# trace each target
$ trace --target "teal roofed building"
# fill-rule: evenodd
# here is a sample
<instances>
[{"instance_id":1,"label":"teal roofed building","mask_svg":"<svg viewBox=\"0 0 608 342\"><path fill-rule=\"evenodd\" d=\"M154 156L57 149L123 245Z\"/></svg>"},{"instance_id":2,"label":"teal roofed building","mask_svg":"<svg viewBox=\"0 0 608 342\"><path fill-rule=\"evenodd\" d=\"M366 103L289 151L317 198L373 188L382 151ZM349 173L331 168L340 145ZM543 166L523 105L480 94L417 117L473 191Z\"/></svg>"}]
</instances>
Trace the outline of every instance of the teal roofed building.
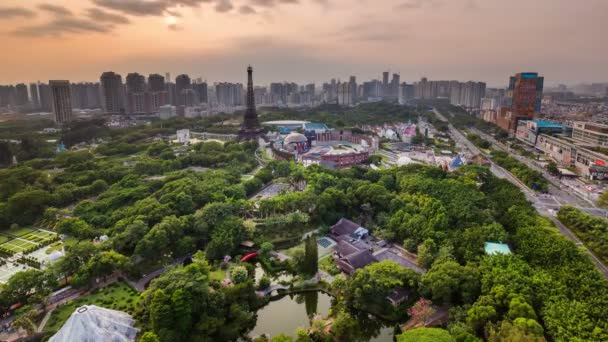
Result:
<instances>
[{"instance_id":1,"label":"teal roofed building","mask_svg":"<svg viewBox=\"0 0 608 342\"><path fill-rule=\"evenodd\" d=\"M310 122L304 124L304 130L307 131L314 131L317 133L323 133L331 129L326 125L327 124Z\"/></svg>"},{"instance_id":2,"label":"teal roofed building","mask_svg":"<svg viewBox=\"0 0 608 342\"><path fill-rule=\"evenodd\" d=\"M507 244L490 242L485 242L485 253L489 255L503 254L507 255L512 253L509 246Z\"/></svg>"}]
</instances>

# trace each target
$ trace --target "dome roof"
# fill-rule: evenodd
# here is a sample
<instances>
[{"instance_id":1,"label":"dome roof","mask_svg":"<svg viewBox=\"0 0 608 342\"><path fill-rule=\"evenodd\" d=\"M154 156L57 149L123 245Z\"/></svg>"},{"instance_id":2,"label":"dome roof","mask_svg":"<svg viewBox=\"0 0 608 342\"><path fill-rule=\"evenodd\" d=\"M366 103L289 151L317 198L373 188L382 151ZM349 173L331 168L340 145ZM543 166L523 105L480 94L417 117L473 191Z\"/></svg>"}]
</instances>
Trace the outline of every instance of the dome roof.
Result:
<instances>
[{"instance_id":1,"label":"dome roof","mask_svg":"<svg viewBox=\"0 0 608 342\"><path fill-rule=\"evenodd\" d=\"M292 132L294 133L290 133L286 138L285 137L284 144L297 143L307 142L308 140L303 134Z\"/></svg>"}]
</instances>

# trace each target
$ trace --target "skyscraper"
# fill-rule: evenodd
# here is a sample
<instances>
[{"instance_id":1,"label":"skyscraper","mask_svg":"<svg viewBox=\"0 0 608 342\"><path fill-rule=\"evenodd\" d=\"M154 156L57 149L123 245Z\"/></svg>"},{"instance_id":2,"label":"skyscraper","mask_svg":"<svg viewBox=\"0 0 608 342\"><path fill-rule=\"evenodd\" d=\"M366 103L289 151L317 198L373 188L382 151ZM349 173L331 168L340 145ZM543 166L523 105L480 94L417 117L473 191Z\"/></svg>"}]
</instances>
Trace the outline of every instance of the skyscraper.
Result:
<instances>
[{"instance_id":1,"label":"skyscraper","mask_svg":"<svg viewBox=\"0 0 608 342\"><path fill-rule=\"evenodd\" d=\"M196 95L197 101L199 103L208 103L208 86L206 82L200 82L193 85L193 88Z\"/></svg>"},{"instance_id":2,"label":"skyscraper","mask_svg":"<svg viewBox=\"0 0 608 342\"><path fill-rule=\"evenodd\" d=\"M129 73L126 78L127 98L127 112L130 114L139 114L146 113L147 106L146 103L146 96L145 92L146 84L145 77L137 73Z\"/></svg>"},{"instance_id":3,"label":"skyscraper","mask_svg":"<svg viewBox=\"0 0 608 342\"><path fill-rule=\"evenodd\" d=\"M148 85L149 97L148 106L149 104L148 112L157 112L161 109L159 108L166 105L169 103L169 95L167 90L167 86L165 82L165 78L158 74L151 74L148 78Z\"/></svg>"},{"instance_id":4,"label":"skyscraper","mask_svg":"<svg viewBox=\"0 0 608 342\"><path fill-rule=\"evenodd\" d=\"M349 94L350 98L351 104L353 104L357 102L357 92L358 88L355 76L350 76L349 82L348 84L350 95Z\"/></svg>"},{"instance_id":5,"label":"skyscraper","mask_svg":"<svg viewBox=\"0 0 608 342\"><path fill-rule=\"evenodd\" d=\"M105 112L111 114L116 114L123 113L125 109L124 106L123 95L124 89L123 91L122 76L113 72L104 72L101 76L102 104Z\"/></svg>"},{"instance_id":6,"label":"skyscraper","mask_svg":"<svg viewBox=\"0 0 608 342\"><path fill-rule=\"evenodd\" d=\"M537 73L526 72L517 74L510 78L509 86L507 92L506 106L502 107L500 113L497 117L497 125L506 131L514 134L519 120L528 120L533 119L535 114L540 113L542 96L544 84L544 77L540 77Z\"/></svg>"},{"instance_id":7,"label":"skyscraper","mask_svg":"<svg viewBox=\"0 0 608 342\"><path fill-rule=\"evenodd\" d=\"M55 121L60 124L64 124L70 122L72 118L71 89L69 81L63 80L50 80L49 83L51 89L52 97L52 101L53 111L55 115Z\"/></svg>"},{"instance_id":8,"label":"skyscraper","mask_svg":"<svg viewBox=\"0 0 608 342\"><path fill-rule=\"evenodd\" d=\"M215 84L215 93L218 104L223 105L227 107L232 107L242 105L243 85L239 83L238 84L232 83L223 82Z\"/></svg>"},{"instance_id":9,"label":"skyscraper","mask_svg":"<svg viewBox=\"0 0 608 342\"><path fill-rule=\"evenodd\" d=\"M24 84L17 84L15 88L16 92L16 104L17 106L21 106L25 105L29 103L29 99L27 86Z\"/></svg>"},{"instance_id":10,"label":"skyscraper","mask_svg":"<svg viewBox=\"0 0 608 342\"><path fill-rule=\"evenodd\" d=\"M262 135L263 131L258 120L257 112L256 111L252 76L253 70L250 65L247 70L248 74L247 93L246 99L247 107L245 112L244 117L243 123L239 132L239 140L251 140L256 139Z\"/></svg>"},{"instance_id":11,"label":"skyscraper","mask_svg":"<svg viewBox=\"0 0 608 342\"><path fill-rule=\"evenodd\" d=\"M48 112L52 111L52 94L50 86L48 84L40 83L39 82L38 87L40 99L40 108L44 111Z\"/></svg>"},{"instance_id":12,"label":"skyscraper","mask_svg":"<svg viewBox=\"0 0 608 342\"><path fill-rule=\"evenodd\" d=\"M166 91L165 84L165 78L162 76L158 74L153 74L149 75L148 80L149 90L152 92Z\"/></svg>"},{"instance_id":13,"label":"skyscraper","mask_svg":"<svg viewBox=\"0 0 608 342\"><path fill-rule=\"evenodd\" d=\"M30 91L30 92L32 107L36 109L40 108L40 100L38 90L38 86L36 83L32 83L29 85Z\"/></svg>"},{"instance_id":14,"label":"skyscraper","mask_svg":"<svg viewBox=\"0 0 608 342\"><path fill-rule=\"evenodd\" d=\"M400 75L398 74L394 74L393 73L391 82L389 88L390 86L389 97L393 100L394 100L398 98L400 82Z\"/></svg>"},{"instance_id":15,"label":"skyscraper","mask_svg":"<svg viewBox=\"0 0 608 342\"><path fill-rule=\"evenodd\" d=\"M187 90L192 89L191 84L191 80L189 76L185 74L181 74L176 77L175 87L176 105L178 106L182 106L186 105L185 100L187 97Z\"/></svg>"}]
</instances>

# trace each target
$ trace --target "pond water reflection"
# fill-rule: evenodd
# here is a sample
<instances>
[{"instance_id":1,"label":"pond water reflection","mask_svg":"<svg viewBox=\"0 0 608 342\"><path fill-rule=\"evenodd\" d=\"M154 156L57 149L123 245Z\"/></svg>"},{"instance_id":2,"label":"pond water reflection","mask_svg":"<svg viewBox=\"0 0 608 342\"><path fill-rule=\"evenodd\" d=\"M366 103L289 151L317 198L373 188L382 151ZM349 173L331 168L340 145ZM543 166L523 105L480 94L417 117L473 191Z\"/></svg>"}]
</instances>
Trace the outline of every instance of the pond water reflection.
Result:
<instances>
[{"instance_id":1,"label":"pond water reflection","mask_svg":"<svg viewBox=\"0 0 608 342\"><path fill-rule=\"evenodd\" d=\"M306 292L295 295L288 295L270 303L257 312L257 322L255 327L249 334L250 337L256 337L265 334L268 336L275 336L283 333L287 335L295 336L295 331L299 328L308 328L310 325L310 318L315 314L319 314L324 317L328 314L332 304L332 297L322 292ZM365 327L366 332L370 337L370 341L379 342L393 342L393 326L387 326L365 314L360 314L356 316L359 319L361 327Z\"/></svg>"}]
</instances>

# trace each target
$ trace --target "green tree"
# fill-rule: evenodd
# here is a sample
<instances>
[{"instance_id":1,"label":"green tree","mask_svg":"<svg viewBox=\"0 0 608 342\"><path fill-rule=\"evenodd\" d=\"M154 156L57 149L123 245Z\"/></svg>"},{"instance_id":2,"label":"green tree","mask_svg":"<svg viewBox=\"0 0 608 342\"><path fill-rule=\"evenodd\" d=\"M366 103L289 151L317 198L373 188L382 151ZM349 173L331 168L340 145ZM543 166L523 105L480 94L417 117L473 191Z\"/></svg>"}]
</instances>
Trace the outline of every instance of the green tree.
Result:
<instances>
[{"instance_id":1,"label":"green tree","mask_svg":"<svg viewBox=\"0 0 608 342\"><path fill-rule=\"evenodd\" d=\"M430 238L425 240L422 244L418 246L418 264L422 267L427 269L431 267L435 258L435 254L437 253L437 247L434 241Z\"/></svg>"},{"instance_id":2,"label":"green tree","mask_svg":"<svg viewBox=\"0 0 608 342\"><path fill-rule=\"evenodd\" d=\"M174 338L173 325L174 323L171 299L163 290L159 289L154 292L150 307L150 319L153 329L159 337L160 341L169 341Z\"/></svg>"},{"instance_id":3,"label":"green tree","mask_svg":"<svg viewBox=\"0 0 608 342\"><path fill-rule=\"evenodd\" d=\"M271 255L270 254L274 249L274 245L270 242L265 242L261 244L260 249L260 255L265 258L267 258Z\"/></svg>"},{"instance_id":4,"label":"green tree","mask_svg":"<svg viewBox=\"0 0 608 342\"><path fill-rule=\"evenodd\" d=\"M293 342L293 338L290 336L284 334L280 334L272 338L271 342Z\"/></svg>"},{"instance_id":5,"label":"green tree","mask_svg":"<svg viewBox=\"0 0 608 342\"><path fill-rule=\"evenodd\" d=\"M364 308L374 302L381 307L387 308L387 302L386 297L390 295L394 289L402 287L413 290L417 290L418 286L419 276L416 272L410 269L406 269L392 261L387 260L374 263L356 271L346 282L344 292L344 296L347 301L352 302L356 308Z\"/></svg>"},{"instance_id":6,"label":"green tree","mask_svg":"<svg viewBox=\"0 0 608 342\"><path fill-rule=\"evenodd\" d=\"M188 334L191 329L192 319L191 315L192 313L192 309L189 296L186 291L182 289L177 289L172 295L171 299L173 311L174 321L174 329L176 333L176 337L180 340L184 339Z\"/></svg>"},{"instance_id":7,"label":"green tree","mask_svg":"<svg viewBox=\"0 0 608 342\"><path fill-rule=\"evenodd\" d=\"M260 279L258 285L258 289L260 290L264 290L270 287L271 283L271 282L270 278L265 275L261 278Z\"/></svg>"},{"instance_id":8,"label":"green tree","mask_svg":"<svg viewBox=\"0 0 608 342\"><path fill-rule=\"evenodd\" d=\"M16 328L21 328L25 330L29 335L34 334L37 330L37 323L36 325L38 315L38 311L36 309L32 309L20 315L15 319L13 323Z\"/></svg>"},{"instance_id":9,"label":"green tree","mask_svg":"<svg viewBox=\"0 0 608 342\"><path fill-rule=\"evenodd\" d=\"M39 216L43 214L47 206L52 202L52 196L47 191L41 190L24 190L26 191L19 192L15 194L8 199L6 210L8 217L14 222L21 224L32 224Z\"/></svg>"},{"instance_id":10,"label":"green tree","mask_svg":"<svg viewBox=\"0 0 608 342\"><path fill-rule=\"evenodd\" d=\"M357 341L362 341L367 340L362 336L361 331L359 325L357 321L349 312L345 310L341 310L336 316L333 321L330 332L334 337L336 341L342 341L346 342Z\"/></svg>"},{"instance_id":11,"label":"green tree","mask_svg":"<svg viewBox=\"0 0 608 342\"><path fill-rule=\"evenodd\" d=\"M551 161L547 164L546 168L549 173L555 176L561 175L560 174L560 172L556 163L552 161Z\"/></svg>"},{"instance_id":12,"label":"green tree","mask_svg":"<svg viewBox=\"0 0 608 342\"><path fill-rule=\"evenodd\" d=\"M230 272L232 281L236 284L240 284L248 281L249 277L247 269L243 266L236 266L232 268Z\"/></svg>"},{"instance_id":13,"label":"green tree","mask_svg":"<svg viewBox=\"0 0 608 342\"><path fill-rule=\"evenodd\" d=\"M303 272L305 275L312 276L318 272L318 248L316 239L312 236L308 236L305 241L305 252L303 268Z\"/></svg>"},{"instance_id":14,"label":"green tree","mask_svg":"<svg viewBox=\"0 0 608 342\"><path fill-rule=\"evenodd\" d=\"M139 342L160 342L160 341L157 335L153 332L147 331L149 332L145 332L138 341Z\"/></svg>"},{"instance_id":15,"label":"green tree","mask_svg":"<svg viewBox=\"0 0 608 342\"><path fill-rule=\"evenodd\" d=\"M448 331L442 329L434 328L418 328L407 331L402 334L397 336L397 342L455 342L454 338L450 335Z\"/></svg>"}]
</instances>

